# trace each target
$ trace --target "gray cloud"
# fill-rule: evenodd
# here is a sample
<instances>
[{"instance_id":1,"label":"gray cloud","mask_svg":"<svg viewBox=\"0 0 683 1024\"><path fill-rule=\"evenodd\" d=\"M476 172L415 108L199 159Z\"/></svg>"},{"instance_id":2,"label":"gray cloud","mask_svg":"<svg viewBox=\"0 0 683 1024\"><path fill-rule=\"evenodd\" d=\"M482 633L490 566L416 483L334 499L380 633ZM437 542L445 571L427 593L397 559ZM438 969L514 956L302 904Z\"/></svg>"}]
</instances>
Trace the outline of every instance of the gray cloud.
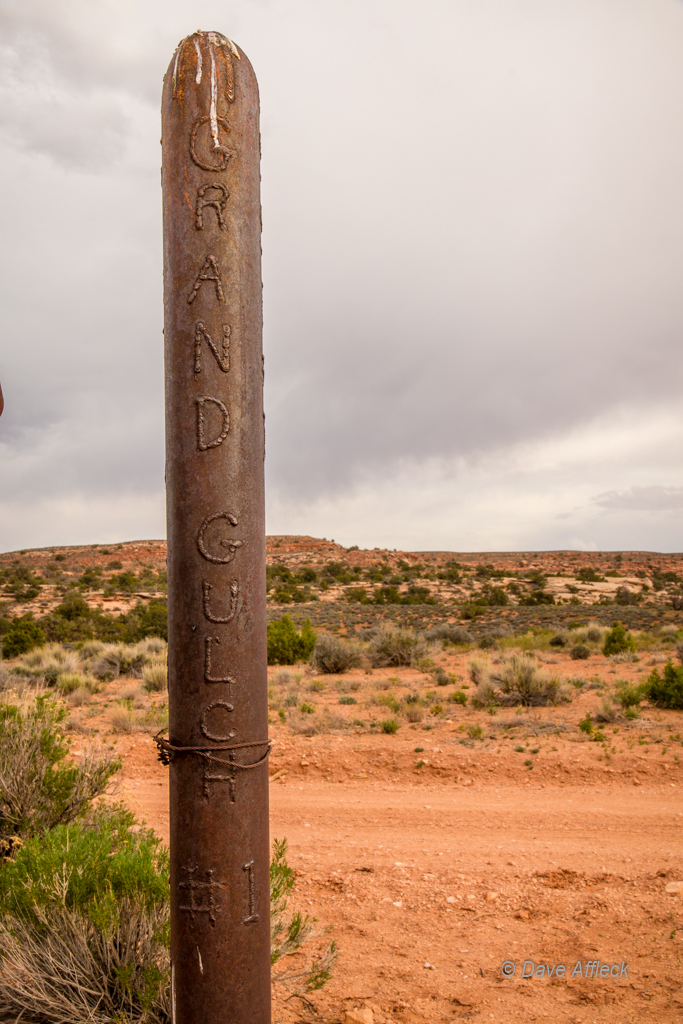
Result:
<instances>
[{"instance_id":1,"label":"gray cloud","mask_svg":"<svg viewBox=\"0 0 683 1024\"><path fill-rule=\"evenodd\" d=\"M681 397L683 214L680 168L683 158L683 5L669 0L430 0L419 7L405 0L198 2L190 26L179 0L138 4L120 0L0 0L0 218L7 243L0 255L0 369L7 406L0 426L1 502L42 502L78 491L84 503L157 494L163 480L159 108L160 80L178 40L197 26L225 30L245 47L258 73L262 98L266 386L271 529L304 528L328 502L345 511L350 543L372 514L389 534L399 515L353 498L371 483L393 503L406 467L450 466L415 484L432 494L431 506L458 506L459 467L467 466L480 491L467 486L467 516L496 530L494 509L524 498L534 530L511 535L507 543L556 540L559 516L568 517L564 537L595 543L576 518L608 540L610 527L590 516L643 511L636 503L668 479L667 500L679 489L678 449L663 426L647 426L647 455L620 447L618 464L605 458L596 477L590 467L597 446L610 444L600 420L654 424L658 407L675 408ZM541 445L564 467L553 483L564 496L538 519L536 497L548 468L529 469L539 484L506 475L500 467ZM450 521L417 504L425 547ZM560 453L564 439L585 428L583 448L567 462ZM487 488L505 477L508 490L487 506Z\"/></svg>"},{"instance_id":2,"label":"gray cloud","mask_svg":"<svg viewBox=\"0 0 683 1024\"><path fill-rule=\"evenodd\" d=\"M594 500L595 504L606 509L629 511L663 511L678 510L683 508L683 487L670 487L654 485L648 486L635 486L625 491L609 491L597 496Z\"/></svg>"}]
</instances>

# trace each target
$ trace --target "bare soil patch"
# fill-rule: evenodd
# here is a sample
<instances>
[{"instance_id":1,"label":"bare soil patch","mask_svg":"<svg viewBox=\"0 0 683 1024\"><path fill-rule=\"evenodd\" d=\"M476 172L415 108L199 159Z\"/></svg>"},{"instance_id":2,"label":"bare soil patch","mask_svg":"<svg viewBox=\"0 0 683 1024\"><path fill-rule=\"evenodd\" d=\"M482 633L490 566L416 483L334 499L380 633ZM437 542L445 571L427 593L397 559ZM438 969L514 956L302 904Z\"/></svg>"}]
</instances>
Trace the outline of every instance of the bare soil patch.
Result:
<instances>
[{"instance_id":1,"label":"bare soil patch","mask_svg":"<svg viewBox=\"0 0 683 1024\"><path fill-rule=\"evenodd\" d=\"M289 858L298 875L294 902L330 928L341 954L331 982L306 1003L277 986L274 1019L342 1021L346 1010L370 1007L376 1021L460 1020L675 1021L683 1019L681 898L665 893L666 883L682 876L681 742L676 736L680 714L644 709L641 719L604 726L612 741L608 763L602 746L586 739L575 724L600 704L604 690L581 690L569 706L489 713L454 706L447 718L432 716L419 724L402 723L396 735L340 726L341 716L379 717L385 709L372 703L391 673L391 693L421 692L434 681L414 669L358 671L325 679L323 692L307 690L314 678L300 666L290 669L303 698L317 703L309 718L332 721L323 731L304 736L272 714L271 835L289 839ZM90 706L73 709L75 750L89 739L78 729L96 729L123 754L120 794L134 812L168 839L168 776L147 733L113 734L108 716L130 681L116 681L94 697ZM628 964L628 977L568 977L578 961L608 966ZM538 965L567 965L566 976L521 978L525 959ZM445 661L448 670L466 680L468 654L453 654ZM613 664L596 656L591 673L609 686ZM357 706L338 705L340 686L357 697ZM577 664L558 657L552 668L573 674ZM619 676L637 675L640 664L619 665ZM471 741L466 727L480 724L485 738ZM500 969L505 960L515 963L515 975L506 979ZM284 670L271 668L271 680Z\"/></svg>"}]
</instances>

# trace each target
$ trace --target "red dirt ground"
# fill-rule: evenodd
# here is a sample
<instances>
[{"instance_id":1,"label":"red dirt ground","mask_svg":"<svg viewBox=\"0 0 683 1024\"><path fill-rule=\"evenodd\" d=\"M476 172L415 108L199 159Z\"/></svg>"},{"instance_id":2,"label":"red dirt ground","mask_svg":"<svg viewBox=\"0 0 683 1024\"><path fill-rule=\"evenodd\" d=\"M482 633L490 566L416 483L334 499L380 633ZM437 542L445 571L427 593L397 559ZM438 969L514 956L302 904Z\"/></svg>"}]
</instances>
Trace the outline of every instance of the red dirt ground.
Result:
<instances>
[{"instance_id":1,"label":"red dirt ground","mask_svg":"<svg viewBox=\"0 0 683 1024\"><path fill-rule=\"evenodd\" d=\"M275 986L274 1020L342 1020L345 1010L369 1006L376 1022L404 1024L444 1020L588 1022L683 1021L681 897L665 893L666 882L681 879L682 771L678 713L645 710L640 721L602 726L616 749L607 764L598 745L585 740L575 723L600 704L598 692L582 690L569 706L524 711L502 710L495 716L458 707L430 728L404 723L396 735L332 731L310 736L292 734L289 723L272 724L271 835L289 839L289 860L299 873L293 902L330 928L341 954L331 981L306 1003ZM168 839L167 777L148 735L134 734L116 738L124 760L121 795L137 814ZM568 977L578 961L619 966L619 977ZM378 669L369 677L360 670L343 676L344 688L357 678L359 706L384 673ZM565 977L521 978L524 960L540 965L567 965ZM394 669L394 691L420 688L420 672ZM314 693L316 704L337 711L338 692L328 676L324 694ZM480 722L488 738L464 747L462 727ZM609 681L614 669L601 655L589 663L594 676ZM452 655L446 667L464 673L468 655ZM552 669L575 675L576 663L557 657ZM620 677L635 678L640 666L618 665ZM504 979L500 966L509 959L517 966L515 976ZM94 718L92 705L87 718L92 725L106 723L106 711ZM506 734L505 723L517 724L516 739ZM122 683L109 685L111 698Z\"/></svg>"}]
</instances>

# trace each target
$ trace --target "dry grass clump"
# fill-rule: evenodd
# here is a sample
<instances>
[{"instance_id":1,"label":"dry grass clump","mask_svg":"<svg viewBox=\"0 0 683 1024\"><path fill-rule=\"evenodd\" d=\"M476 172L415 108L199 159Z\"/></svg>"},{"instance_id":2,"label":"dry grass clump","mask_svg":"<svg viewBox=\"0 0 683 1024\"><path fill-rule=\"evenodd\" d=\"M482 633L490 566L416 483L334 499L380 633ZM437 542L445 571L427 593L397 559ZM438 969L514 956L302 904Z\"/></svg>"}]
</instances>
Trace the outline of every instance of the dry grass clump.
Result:
<instances>
[{"instance_id":1,"label":"dry grass clump","mask_svg":"<svg viewBox=\"0 0 683 1024\"><path fill-rule=\"evenodd\" d=\"M134 707L139 707L146 706L144 702L147 695L139 683L132 682L120 690L118 694L118 700L124 702L131 702Z\"/></svg>"},{"instance_id":2,"label":"dry grass clump","mask_svg":"<svg viewBox=\"0 0 683 1024\"><path fill-rule=\"evenodd\" d=\"M68 696L79 690L86 690L91 694L97 692L98 688L97 684L93 678L82 673L78 672L65 672L58 675L56 681L56 689L64 696Z\"/></svg>"},{"instance_id":3,"label":"dry grass clump","mask_svg":"<svg viewBox=\"0 0 683 1024\"><path fill-rule=\"evenodd\" d=\"M580 628L572 632L572 637L576 639L579 643L587 643L602 646L606 636L609 631L608 627L602 626L596 622L592 622L586 627Z\"/></svg>"},{"instance_id":4,"label":"dry grass clump","mask_svg":"<svg viewBox=\"0 0 683 1024\"><path fill-rule=\"evenodd\" d=\"M161 638L151 637L132 645L119 643L102 645L98 649L93 645L94 653L84 660L94 676L102 681L111 681L119 676L130 676L143 679L145 667L161 658L165 659L167 644Z\"/></svg>"},{"instance_id":5,"label":"dry grass clump","mask_svg":"<svg viewBox=\"0 0 683 1024\"><path fill-rule=\"evenodd\" d=\"M58 644L50 644L20 656L12 665L9 671L9 681L7 685L15 685L20 681L25 684L39 686L43 685L54 686L60 674L79 672L81 666L77 653L69 650L65 650Z\"/></svg>"},{"instance_id":6,"label":"dry grass clump","mask_svg":"<svg viewBox=\"0 0 683 1024\"><path fill-rule=\"evenodd\" d=\"M445 640L451 643L463 645L474 642L474 636L464 627L451 623L442 623L428 630L425 634L426 639L431 640Z\"/></svg>"},{"instance_id":7,"label":"dry grass clump","mask_svg":"<svg viewBox=\"0 0 683 1024\"><path fill-rule=\"evenodd\" d=\"M144 732L155 732L168 726L168 709L166 705L156 706L146 709L136 709L133 705L133 700L129 698L120 702L118 706L111 710L109 714L109 722L113 731L121 733Z\"/></svg>"},{"instance_id":8,"label":"dry grass clump","mask_svg":"<svg viewBox=\"0 0 683 1024\"><path fill-rule=\"evenodd\" d=\"M470 677L478 688L472 702L478 706L544 706L568 703L571 699L569 689L558 677L540 670L533 660L524 656L514 656L495 666L481 662L473 661L470 665Z\"/></svg>"},{"instance_id":9,"label":"dry grass clump","mask_svg":"<svg viewBox=\"0 0 683 1024\"><path fill-rule=\"evenodd\" d=\"M161 937L167 927L168 905L148 910L129 901L120 905L121 913L112 934L82 915L59 905L35 909L36 922L6 917L0 927L0 1021L20 1020L34 1024L109 1024L113 1021L143 1021L147 1024L168 1024L171 1018L169 986L156 984L152 1004L146 1007L140 995L150 988L150 971L164 979L170 968L169 952Z\"/></svg>"},{"instance_id":10,"label":"dry grass clump","mask_svg":"<svg viewBox=\"0 0 683 1024\"><path fill-rule=\"evenodd\" d=\"M82 663L83 662L87 661L102 653L107 645L103 641L97 640L89 640L84 643L78 652L78 657Z\"/></svg>"},{"instance_id":11,"label":"dry grass clump","mask_svg":"<svg viewBox=\"0 0 683 1024\"><path fill-rule=\"evenodd\" d=\"M310 659L310 663L316 671L326 674L335 674L344 672L361 665L363 656L361 647L357 644L326 633L319 633L316 640L316 644Z\"/></svg>"},{"instance_id":12,"label":"dry grass clump","mask_svg":"<svg viewBox=\"0 0 683 1024\"><path fill-rule=\"evenodd\" d=\"M432 651L432 645L421 635L409 629L382 627L370 641L368 653L371 661L375 667L404 666L412 665L428 656Z\"/></svg>"},{"instance_id":13,"label":"dry grass clump","mask_svg":"<svg viewBox=\"0 0 683 1024\"><path fill-rule=\"evenodd\" d=\"M143 678L146 689L152 692L163 692L167 690L168 684L167 658L161 654L153 657L143 670Z\"/></svg>"},{"instance_id":14,"label":"dry grass clump","mask_svg":"<svg viewBox=\"0 0 683 1024\"><path fill-rule=\"evenodd\" d=\"M595 721L601 723L614 723L621 720L622 716L619 710L608 697L604 697L601 706L593 715Z\"/></svg>"},{"instance_id":15,"label":"dry grass clump","mask_svg":"<svg viewBox=\"0 0 683 1024\"><path fill-rule=\"evenodd\" d=\"M271 683L277 686L290 687L296 686L302 678L302 673L296 673L287 669L280 669L271 677Z\"/></svg>"},{"instance_id":16,"label":"dry grass clump","mask_svg":"<svg viewBox=\"0 0 683 1024\"><path fill-rule=\"evenodd\" d=\"M313 705L302 702L300 706L292 709L289 714L287 720L293 735L313 736L347 729L349 724L346 719L324 707L319 710Z\"/></svg>"},{"instance_id":17,"label":"dry grass clump","mask_svg":"<svg viewBox=\"0 0 683 1024\"><path fill-rule=\"evenodd\" d=\"M90 690L86 687L81 687L69 694L69 702L76 707L80 707L91 702L92 696Z\"/></svg>"},{"instance_id":18,"label":"dry grass clump","mask_svg":"<svg viewBox=\"0 0 683 1024\"><path fill-rule=\"evenodd\" d=\"M166 655L168 649L168 645L166 641L159 637L149 637L135 644L137 649L151 658L158 655Z\"/></svg>"}]
</instances>

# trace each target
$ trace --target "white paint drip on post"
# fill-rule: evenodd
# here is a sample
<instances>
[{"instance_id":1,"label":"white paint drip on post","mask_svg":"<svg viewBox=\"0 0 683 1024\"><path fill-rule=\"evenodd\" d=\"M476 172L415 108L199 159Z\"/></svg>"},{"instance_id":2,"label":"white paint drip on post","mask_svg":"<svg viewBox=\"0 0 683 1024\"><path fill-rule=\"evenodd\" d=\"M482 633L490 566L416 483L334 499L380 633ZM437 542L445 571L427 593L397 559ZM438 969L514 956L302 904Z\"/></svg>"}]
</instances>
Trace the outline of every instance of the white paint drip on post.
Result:
<instances>
[{"instance_id":1,"label":"white paint drip on post","mask_svg":"<svg viewBox=\"0 0 683 1024\"><path fill-rule=\"evenodd\" d=\"M198 41L195 37L194 43L197 55L197 63L196 84L201 84L202 76L202 56Z\"/></svg>"},{"instance_id":2,"label":"white paint drip on post","mask_svg":"<svg viewBox=\"0 0 683 1024\"><path fill-rule=\"evenodd\" d=\"M210 129L215 150L220 150L220 145L218 134L217 111L217 94L216 71L213 43L213 39L209 35L209 45L211 64L211 85L210 108Z\"/></svg>"}]
</instances>

